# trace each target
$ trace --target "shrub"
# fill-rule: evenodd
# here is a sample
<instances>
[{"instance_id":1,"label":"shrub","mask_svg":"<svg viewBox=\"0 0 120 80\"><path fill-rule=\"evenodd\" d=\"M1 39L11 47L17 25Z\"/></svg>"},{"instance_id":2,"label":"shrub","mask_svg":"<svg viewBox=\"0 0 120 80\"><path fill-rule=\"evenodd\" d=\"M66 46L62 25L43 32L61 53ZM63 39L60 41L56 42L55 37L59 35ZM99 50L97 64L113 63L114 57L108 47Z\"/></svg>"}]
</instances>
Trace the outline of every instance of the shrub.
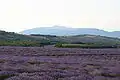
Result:
<instances>
[{"instance_id":1,"label":"shrub","mask_svg":"<svg viewBox=\"0 0 120 80\"><path fill-rule=\"evenodd\" d=\"M63 43L57 43L56 42L55 47L63 47L62 44Z\"/></svg>"}]
</instances>

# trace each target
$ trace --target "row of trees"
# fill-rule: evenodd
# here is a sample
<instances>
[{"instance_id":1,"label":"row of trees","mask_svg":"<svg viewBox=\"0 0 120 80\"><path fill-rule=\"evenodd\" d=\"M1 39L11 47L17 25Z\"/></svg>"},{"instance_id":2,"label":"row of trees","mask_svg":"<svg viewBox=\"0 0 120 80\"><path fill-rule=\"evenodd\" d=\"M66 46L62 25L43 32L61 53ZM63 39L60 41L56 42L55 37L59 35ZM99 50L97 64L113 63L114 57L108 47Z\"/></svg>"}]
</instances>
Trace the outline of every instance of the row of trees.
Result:
<instances>
[{"instance_id":1,"label":"row of trees","mask_svg":"<svg viewBox=\"0 0 120 80\"><path fill-rule=\"evenodd\" d=\"M55 47L68 48L120 48L120 46L118 45L114 45L110 44L112 45L108 44L98 44L94 43L96 44L93 43L89 44L91 43L87 44L88 43L80 44L68 44L58 43L54 45L56 46Z\"/></svg>"}]
</instances>

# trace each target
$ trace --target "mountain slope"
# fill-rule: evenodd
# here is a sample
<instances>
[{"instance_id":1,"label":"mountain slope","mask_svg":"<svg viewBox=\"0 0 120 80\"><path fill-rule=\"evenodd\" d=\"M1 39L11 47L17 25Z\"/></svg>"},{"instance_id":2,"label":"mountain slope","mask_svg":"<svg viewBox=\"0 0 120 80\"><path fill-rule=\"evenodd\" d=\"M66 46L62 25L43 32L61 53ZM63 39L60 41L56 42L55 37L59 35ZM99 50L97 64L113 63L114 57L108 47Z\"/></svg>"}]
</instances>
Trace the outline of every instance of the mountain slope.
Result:
<instances>
[{"instance_id":1,"label":"mountain slope","mask_svg":"<svg viewBox=\"0 0 120 80\"><path fill-rule=\"evenodd\" d=\"M35 34L50 35L54 35L61 36L68 35L66 36L70 35L68 36L75 35L80 35L85 34L98 35L112 37L119 37L120 39L120 31L110 32L108 32L106 31L93 28L69 28L62 26L55 26L51 27L44 27L29 29L21 32L19 33L26 34Z\"/></svg>"},{"instance_id":2,"label":"mountain slope","mask_svg":"<svg viewBox=\"0 0 120 80\"><path fill-rule=\"evenodd\" d=\"M38 40L30 36L18 34L13 32L10 32L0 31L0 40Z\"/></svg>"},{"instance_id":3,"label":"mountain slope","mask_svg":"<svg viewBox=\"0 0 120 80\"><path fill-rule=\"evenodd\" d=\"M37 38L43 38L51 42L52 43L62 42L65 43L72 43L76 44L83 43L100 43L115 44L120 44L120 39L119 38L115 38L103 36L98 36L100 35L96 36L98 35L87 35L89 34L85 35L81 35L69 36L59 36L45 35L41 35L37 34L39 35L35 34L33 34L30 36Z\"/></svg>"}]
</instances>

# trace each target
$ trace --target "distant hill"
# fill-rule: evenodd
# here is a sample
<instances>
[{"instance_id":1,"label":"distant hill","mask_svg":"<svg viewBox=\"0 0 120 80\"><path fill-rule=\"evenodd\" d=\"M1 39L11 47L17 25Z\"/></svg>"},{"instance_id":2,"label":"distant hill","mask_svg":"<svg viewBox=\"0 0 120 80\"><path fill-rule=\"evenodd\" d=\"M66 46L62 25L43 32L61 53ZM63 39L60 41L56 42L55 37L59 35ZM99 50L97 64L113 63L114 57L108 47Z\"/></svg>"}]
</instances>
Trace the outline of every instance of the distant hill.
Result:
<instances>
[{"instance_id":1,"label":"distant hill","mask_svg":"<svg viewBox=\"0 0 120 80\"><path fill-rule=\"evenodd\" d=\"M55 26L51 27L44 27L36 28L25 30L19 33L25 34L29 35L27 34L35 34L50 35L64 36L79 35L87 34L94 35L98 35L112 37L116 37L120 38L120 31L108 32L106 31L93 28L70 28L62 26Z\"/></svg>"},{"instance_id":2,"label":"distant hill","mask_svg":"<svg viewBox=\"0 0 120 80\"><path fill-rule=\"evenodd\" d=\"M118 38L109 37L96 35L87 35L89 34L85 35L81 35L67 36L61 36L49 35L45 35L33 34L30 36L37 38L42 38L47 40L51 42L52 43L62 42L65 43L71 43L75 44L84 43L104 43L107 44L105 43L110 44L120 44L120 39Z\"/></svg>"},{"instance_id":3,"label":"distant hill","mask_svg":"<svg viewBox=\"0 0 120 80\"><path fill-rule=\"evenodd\" d=\"M0 31L0 38L1 42L2 40L6 41L4 40L10 40L8 41L13 40L29 40L33 41L34 40L38 40L28 35L17 34L17 33L12 32Z\"/></svg>"},{"instance_id":4,"label":"distant hill","mask_svg":"<svg viewBox=\"0 0 120 80\"><path fill-rule=\"evenodd\" d=\"M1 45L3 43L2 41L6 42L6 40L9 44L9 41L12 41L13 44L13 41L28 41L35 42L33 41L37 42L36 41L40 43L42 45L44 45L55 44L59 42L62 43L71 43L75 44L84 43L98 43L109 44L113 44L111 45L116 44L120 44L120 39L118 38L109 37L96 35L91 35L85 34L87 35L81 35L67 36L63 36L49 35L34 34L29 35L25 35L19 34L12 32L10 32L0 31L0 41Z\"/></svg>"},{"instance_id":5,"label":"distant hill","mask_svg":"<svg viewBox=\"0 0 120 80\"><path fill-rule=\"evenodd\" d=\"M39 46L51 44L50 43L48 40L41 37L37 38L29 35L24 35L12 32L0 31L0 46Z\"/></svg>"}]
</instances>

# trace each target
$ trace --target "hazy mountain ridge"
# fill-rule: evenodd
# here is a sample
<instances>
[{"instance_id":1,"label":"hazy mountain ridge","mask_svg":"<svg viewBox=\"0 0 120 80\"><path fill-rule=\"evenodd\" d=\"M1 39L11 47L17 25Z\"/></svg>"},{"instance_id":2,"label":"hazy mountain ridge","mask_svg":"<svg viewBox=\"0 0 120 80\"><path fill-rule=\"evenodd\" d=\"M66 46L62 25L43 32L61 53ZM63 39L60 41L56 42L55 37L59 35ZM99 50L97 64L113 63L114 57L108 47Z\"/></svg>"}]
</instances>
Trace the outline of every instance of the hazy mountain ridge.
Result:
<instances>
[{"instance_id":1,"label":"hazy mountain ridge","mask_svg":"<svg viewBox=\"0 0 120 80\"><path fill-rule=\"evenodd\" d=\"M50 35L64 36L68 35L66 36L77 35L89 34L92 35L98 35L112 37L119 37L120 39L120 31L116 31L110 32L98 29L94 28L70 28L62 26L55 26L51 27L44 27L36 28L25 30L19 33L25 34L29 35L27 34L35 34Z\"/></svg>"}]
</instances>

